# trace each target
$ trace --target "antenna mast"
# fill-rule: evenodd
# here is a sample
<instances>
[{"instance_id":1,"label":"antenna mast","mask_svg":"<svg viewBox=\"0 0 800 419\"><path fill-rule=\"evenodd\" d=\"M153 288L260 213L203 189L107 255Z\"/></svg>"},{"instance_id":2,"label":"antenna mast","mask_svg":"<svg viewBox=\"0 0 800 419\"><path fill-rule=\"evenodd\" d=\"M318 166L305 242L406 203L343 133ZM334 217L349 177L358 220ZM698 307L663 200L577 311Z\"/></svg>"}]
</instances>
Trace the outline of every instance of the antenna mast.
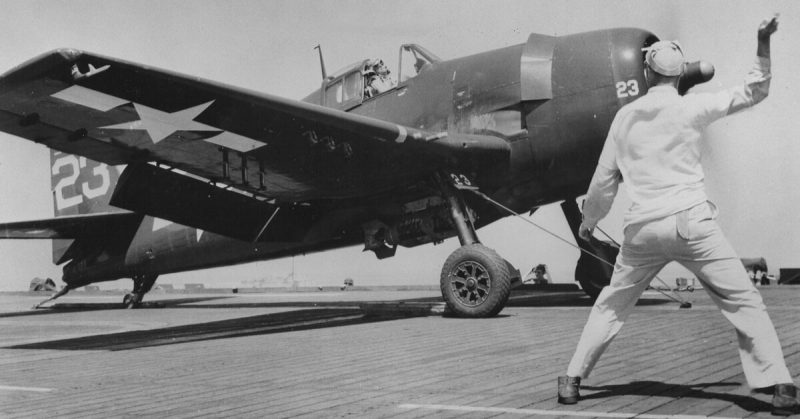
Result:
<instances>
[{"instance_id":1,"label":"antenna mast","mask_svg":"<svg viewBox=\"0 0 800 419\"><path fill-rule=\"evenodd\" d=\"M320 61L322 75L323 81L327 80L327 75L325 66L321 49L321 47L319 44L313 48L317 49L319 53L319 57Z\"/></svg>"}]
</instances>

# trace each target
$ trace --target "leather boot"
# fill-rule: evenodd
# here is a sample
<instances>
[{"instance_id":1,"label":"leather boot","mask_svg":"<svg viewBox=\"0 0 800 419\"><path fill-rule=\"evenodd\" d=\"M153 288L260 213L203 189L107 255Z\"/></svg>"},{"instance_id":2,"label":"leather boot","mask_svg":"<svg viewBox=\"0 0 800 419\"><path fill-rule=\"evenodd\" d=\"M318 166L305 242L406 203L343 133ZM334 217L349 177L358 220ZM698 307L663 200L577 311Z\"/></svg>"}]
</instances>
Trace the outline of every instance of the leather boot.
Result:
<instances>
[{"instance_id":1,"label":"leather boot","mask_svg":"<svg viewBox=\"0 0 800 419\"><path fill-rule=\"evenodd\" d=\"M775 385L772 402L772 415L786 416L799 413L800 413L800 399L798 399L798 389L794 384L788 383L790 384L779 384Z\"/></svg>"},{"instance_id":2,"label":"leather boot","mask_svg":"<svg viewBox=\"0 0 800 419\"><path fill-rule=\"evenodd\" d=\"M580 377L558 376L558 403L563 404L576 404L580 398L579 390L581 378Z\"/></svg>"}]
</instances>

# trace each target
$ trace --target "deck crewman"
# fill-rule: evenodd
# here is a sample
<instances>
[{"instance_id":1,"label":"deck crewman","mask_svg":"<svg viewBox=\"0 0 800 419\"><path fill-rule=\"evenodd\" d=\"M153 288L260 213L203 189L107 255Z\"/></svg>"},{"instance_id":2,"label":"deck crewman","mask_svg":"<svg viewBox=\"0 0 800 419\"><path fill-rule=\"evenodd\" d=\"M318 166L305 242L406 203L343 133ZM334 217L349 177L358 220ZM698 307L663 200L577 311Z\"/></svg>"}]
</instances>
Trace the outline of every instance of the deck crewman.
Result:
<instances>
[{"instance_id":1,"label":"deck crewman","mask_svg":"<svg viewBox=\"0 0 800 419\"><path fill-rule=\"evenodd\" d=\"M564 404L577 404L581 379L586 379L603 352L617 334L636 302L655 275L669 262L677 261L695 274L724 315L736 329L744 375L751 389L773 391L773 414L784 415L800 412L797 390L786 366L777 334L760 295L748 277L740 260L715 221L716 207L707 199L700 157L702 130L716 120L761 102L769 93L770 77L770 38L779 25L777 15L760 23L757 34L757 56L754 68L746 75L744 83L716 93L678 95L677 84L686 64L680 44L673 41L657 41L646 50L645 74L650 88L646 95L620 109L612 123L589 188L579 235L588 240L599 220L606 216L616 195L619 182L624 178L632 203L624 218L624 239L609 287L605 287L596 300L565 375L558 379L558 402Z\"/></svg>"}]
</instances>

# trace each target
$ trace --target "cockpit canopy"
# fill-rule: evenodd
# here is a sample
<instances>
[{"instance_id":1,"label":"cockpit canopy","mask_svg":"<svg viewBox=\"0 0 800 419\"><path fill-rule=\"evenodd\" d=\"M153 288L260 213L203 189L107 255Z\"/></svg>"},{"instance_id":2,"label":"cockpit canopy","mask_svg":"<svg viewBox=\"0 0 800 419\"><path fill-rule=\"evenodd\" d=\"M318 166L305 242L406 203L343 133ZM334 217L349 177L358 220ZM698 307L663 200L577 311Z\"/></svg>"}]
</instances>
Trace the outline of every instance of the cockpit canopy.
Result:
<instances>
[{"instance_id":1,"label":"cockpit canopy","mask_svg":"<svg viewBox=\"0 0 800 419\"><path fill-rule=\"evenodd\" d=\"M425 71L435 64L441 61L440 58L423 47L416 44L405 44L400 47L398 66L398 76L401 81L405 81L410 79Z\"/></svg>"},{"instance_id":2,"label":"cockpit canopy","mask_svg":"<svg viewBox=\"0 0 800 419\"><path fill-rule=\"evenodd\" d=\"M400 85L404 85L419 74L441 60L421 46L414 44L405 44L400 47L396 79L384 61L380 58L368 59L358 61L339 70L327 78L324 83L320 101L324 106L346 110L394 89Z\"/></svg>"}]
</instances>

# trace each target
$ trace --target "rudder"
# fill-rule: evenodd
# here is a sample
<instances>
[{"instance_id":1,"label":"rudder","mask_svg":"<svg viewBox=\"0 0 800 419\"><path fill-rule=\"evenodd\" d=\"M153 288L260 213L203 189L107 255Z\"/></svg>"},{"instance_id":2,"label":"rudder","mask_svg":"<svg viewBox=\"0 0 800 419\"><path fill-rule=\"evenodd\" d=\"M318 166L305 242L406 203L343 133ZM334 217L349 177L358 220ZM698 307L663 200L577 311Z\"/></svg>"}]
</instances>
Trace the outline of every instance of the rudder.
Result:
<instances>
[{"instance_id":1,"label":"rudder","mask_svg":"<svg viewBox=\"0 0 800 419\"><path fill-rule=\"evenodd\" d=\"M50 149L51 173L51 185L53 197L54 213L56 217L93 213L116 212L121 210L109 205L110 199L124 166L110 166L79 156L65 153ZM58 264L75 240L71 239L56 239L52 241L53 249L53 262Z\"/></svg>"},{"instance_id":2,"label":"rudder","mask_svg":"<svg viewBox=\"0 0 800 419\"><path fill-rule=\"evenodd\" d=\"M110 199L124 166L110 166L79 156L60 152L51 149L51 183L55 217L59 216L120 211L118 209L109 205Z\"/></svg>"}]
</instances>

